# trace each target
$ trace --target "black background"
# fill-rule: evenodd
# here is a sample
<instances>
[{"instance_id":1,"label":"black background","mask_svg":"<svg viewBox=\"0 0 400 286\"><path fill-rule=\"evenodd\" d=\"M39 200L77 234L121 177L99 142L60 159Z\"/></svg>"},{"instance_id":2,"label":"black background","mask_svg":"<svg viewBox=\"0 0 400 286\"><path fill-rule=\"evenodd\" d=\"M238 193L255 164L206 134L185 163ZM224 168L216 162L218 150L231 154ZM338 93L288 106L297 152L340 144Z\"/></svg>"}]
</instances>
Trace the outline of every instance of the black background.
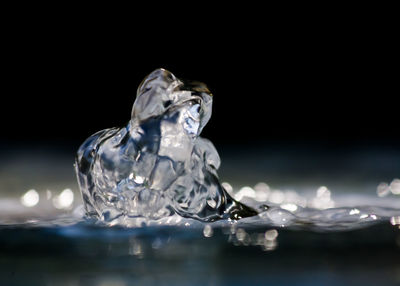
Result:
<instances>
[{"instance_id":1,"label":"black background","mask_svg":"<svg viewBox=\"0 0 400 286\"><path fill-rule=\"evenodd\" d=\"M372 13L358 19L361 13L311 16L264 18L262 14L244 19L240 13L227 19L204 15L178 19L172 16L140 18L139 23L130 21L139 13L129 15L85 13L80 15L55 13L33 14L28 12L6 19L2 41L3 82L2 87L2 124L1 141L4 146L45 144L59 146L66 145L76 147L89 135L103 128L125 125L129 118L137 86L146 75L156 68L163 67L173 72L176 76L205 82L214 95L213 117L202 134L217 144L317 144L321 146L347 148L363 145L391 146L396 148L400 146L398 87L398 46L393 28L394 18L389 15L378 18Z\"/></svg>"}]
</instances>

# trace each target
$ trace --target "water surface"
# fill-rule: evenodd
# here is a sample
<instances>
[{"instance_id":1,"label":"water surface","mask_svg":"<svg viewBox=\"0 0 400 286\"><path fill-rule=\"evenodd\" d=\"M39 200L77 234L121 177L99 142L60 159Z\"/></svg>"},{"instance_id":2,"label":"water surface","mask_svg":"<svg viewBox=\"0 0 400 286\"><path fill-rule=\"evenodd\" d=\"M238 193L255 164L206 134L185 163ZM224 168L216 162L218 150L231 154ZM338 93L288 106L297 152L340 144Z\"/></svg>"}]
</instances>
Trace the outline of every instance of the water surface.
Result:
<instances>
[{"instance_id":1,"label":"water surface","mask_svg":"<svg viewBox=\"0 0 400 286\"><path fill-rule=\"evenodd\" d=\"M0 168L0 277L1 285L240 285L400 285L400 232L398 218L400 214L400 197L395 191L384 188L400 176L400 155L395 152L368 152L335 156L321 153L313 157L307 152L294 154L286 151L262 152L257 155L231 154L222 152L221 178L234 197L258 208L263 203L273 207L257 216L236 222L227 220L214 223L204 223L175 216L145 224L141 221L131 227L107 226L82 218L81 202L72 169L73 157L47 151L24 154L20 151L6 155Z\"/></svg>"}]
</instances>

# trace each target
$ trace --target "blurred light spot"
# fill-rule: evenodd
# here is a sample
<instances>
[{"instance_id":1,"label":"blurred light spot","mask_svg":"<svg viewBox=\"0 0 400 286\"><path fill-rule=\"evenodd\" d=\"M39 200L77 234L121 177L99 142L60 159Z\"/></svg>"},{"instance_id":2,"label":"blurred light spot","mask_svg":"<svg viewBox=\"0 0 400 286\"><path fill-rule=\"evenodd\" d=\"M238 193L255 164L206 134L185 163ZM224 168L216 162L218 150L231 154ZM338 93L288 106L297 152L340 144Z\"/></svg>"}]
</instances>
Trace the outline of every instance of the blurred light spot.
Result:
<instances>
[{"instance_id":1,"label":"blurred light spot","mask_svg":"<svg viewBox=\"0 0 400 286\"><path fill-rule=\"evenodd\" d=\"M400 216L393 216L392 218L391 216L390 223L393 225L400 225Z\"/></svg>"},{"instance_id":2,"label":"blurred light spot","mask_svg":"<svg viewBox=\"0 0 400 286\"><path fill-rule=\"evenodd\" d=\"M255 200L261 202L263 202L267 200L270 193L270 188L266 183L262 182L259 183L258 183L254 186L255 194Z\"/></svg>"},{"instance_id":3,"label":"blurred light spot","mask_svg":"<svg viewBox=\"0 0 400 286\"><path fill-rule=\"evenodd\" d=\"M133 179L134 182L138 184L143 184L144 180L144 177L140 176L135 176Z\"/></svg>"},{"instance_id":4,"label":"blurred light spot","mask_svg":"<svg viewBox=\"0 0 400 286\"><path fill-rule=\"evenodd\" d=\"M39 222L39 220L35 219L29 219L25 222L32 224L35 224Z\"/></svg>"},{"instance_id":5,"label":"blurred light spot","mask_svg":"<svg viewBox=\"0 0 400 286\"><path fill-rule=\"evenodd\" d=\"M279 190L276 190L272 192L269 198L269 201L276 204L280 204L284 201L285 197L285 196L283 192Z\"/></svg>"},{"instance_id":6,"label":"blurred light spot","mask_svg":"<svg viewBox=\"0 0 400 286\"><path fill-rule=\"evenodd\" d=\"M66 209L71 207L73 203L74 199L74 194L71 189L64 189L61 193L61 194L53 198L53 204L55 208L60 209Z\"/></svg>"},{"instance_id":7,"label":"blurred light spot","mask_svg":"<svg viewBox=\"0 0 400 286\"><path fill-rule=\"evenodd\" d=\"M184 225L188 227L189 225L190 227L190 223L186 222Z\"/></svg>"},{"instance_id":8,"label":"blurred light spot","mask_svg":"<svg viewBox=\"0 0 400 286\"><path fill-rule=\"evenodd\" d=\"M291 203L285 203L287 204L282 204L280 207L283 209L287 210L291 212L295 212L298 208L299 207L295 204Z\"/></svg>"},{"instance_id":9,"label":"blurred light spot","mask_svg":"<svg viewBox=\"0 0 400 286\"><path fill-rule=\"evenodd\" d=\"M206 225L205 226L203 230L203 235L206 237L212 237L213 233L213 228L209 225L208 224Z\"/></svg>"},{"instance_id":10,"label":"blurred light spot","mask_svg":"<svg viewBox=\"0 0 400 286\"><path fill-rule=\"evenodd\" d=\"M247 186L241 188L234 196L235 199L239 201L244 197L255 198L255 192L251 187Z\"/></svg>"},{"instance_id":11,"label":"blurred light spot","mask_svg":"<svg viewBox=\"0 0 400 286\"><path fill-rule=\"evenodd\" d=\"M272 229L265 232L265 239L267 240L271 240L269 241L275 240L278 236L278 231L274 229Z\"/></svg>"},{"instance_id":12,"label":"blurred light spot","mask_svg":"<svg viewBox=\"0 0 400 286\"><path fill-rule=\"evenodd\" d=\"M251 235L252 245L263 245L264 243L265 237L263 233L255 233Z\"/></svg>"},{"instance_id":13,"label":"blurred light spot","mask_svg":"<svg viewBox=\"0 0 400 286\"><path fill-rule=\"evenodd\" d=\"M299 194L298 196L297 192L290 190L286 191L285 192L285 201L289 203L297 203L299 199Z\"/></svg>"},{"instance_id":14,"label":"blurred light spot","mask_svg":"<svg viewBox=\"0 0 400 286\"><path fill-rule=\"evenodd\" d=\"M311 206L318 209L324 209L333 208L335 204L333 200L331 198L331 194L330 190L326 187L324 185L317 189L316 196L311 202Z\"/></svg>"},{"instance_id":15,"label":"blurred light spot","mask_svg":"<svg viewBox=\"0 0 400 286\"><path fill-rule=\"evenodd\" d=\"M359 214L361 212L357 209L351 209L349 213L351 215Z\"/></svg>"},{"instance_id":16,"label":"blurred light spot","mask_svg":"<svg viewBox=\"0 0 400 286\"><path fill-rule=\"evenodd\" d=\"M262 247L264 251L271 251L276 249L277 245L277 241L275 240L266 240L265 239L264 244Z\"/></svg>"},{"instance_id":17,"label":"blurred light spot","mask_svg":"<svg viewBox=\"0 0 400 286\"><path fill-rule=\"evenodd\" d=\"M317 197L320 198L330 198L331 194L328 188L324 186L320 186L322 187L318 188L317 193Z\"/></svg>"},{"instance_id":18,"label":"blurred light spot","mask_svg":"<svg viewBox=\"0 0 400 286\"><path fill-rule=\"evenodd\" d=\"M379 197L383 197L388 195L390 192L390 188L388 184L383 182L384 183L380 183L377 188L377 194Z\"/></svg>"},{"instance_id":19,"label":"blurred light spot","mask_svg":"<svg viewBox=\"0 0 400 286\"><path fill-rule=\"evenodd\" d=\"M139 256L137 257L142 258L144 253L143 254L143 249L142 245L140 241L134 238L132 239L130 239L129 252L130 255Z\"/></svg>"},{"instance_id":20,"label":"blurred light spot","mask_svg":"<svg viewBox=\"0 0 400 286\"><path fill-rule=\"evenodd\" d=\"M260 182L258 183L254 186L254 189L257 191L267 192L270 191L270 187L264 182Z\"/></svg>"},{"instance_id":21,"label":"blurred light spot","mask_svg":"<svg viewBox=\"0 0 400 286\"><path fill-rule=\"evenodd\" d=\"M79 217L83 217L85 215L85 211L84 206L85 205L81 204L79 205L74 209L72 213L74 215L72 216Z\"/></svg>"},{"instance_id":22,"label":"blurred light spot","mask_svg":"<svg viewBox=\"0 0 400 286\"><path fill-rule=\"evenodd\" d=\"M236 232L236 237L238 241L244 241L245 238L247 234L245 230L241 228L238 228Z\"/></svg>"},{"instance_id":23,"label":"blurred light spot","mask_svg":"<svg viewBox=\"0 0 400 286\"><path fill-rule=\"evenodd\" d=\"M400 179L395 179L391 182L390 187L390 189L393 194L396 195L400 195Z\"/></svg>"},{"instance_id":24,"label":"blurred light spot","mask_svg":"<svg viewBox=\"0 0 400 286\"><path fill-rule=\"evenodd\" d=\"M360 216L360 219L365 219L369 218L373 220L377 220L378 218L376 215L372 214L371 215L367 214L364 214Z\"/></svg>"},{"instance_id":25,"label":"blurred light spot","mask_svg":"<svg viewBox=\"0 0 400 286\"><path fill-rule=\"evenodd\" d=\"M22 196L20 200L22 204L23 205L27 207L32 207L38 204L39 200L39 195L36 190L32 189L30 190L29 190Z\"/></svg>"},{"instance_id":26,"label":"blurred light spot","mask_svg":"<svg viewBox=\"0 0 400 286\"><path fill-rule=\"evenodd\" d=\"M52 195L52 192L50 190L46 190L46 198L47 200L51 199Z\"/></svg>"},{"instance_id":27,"label":"blurred light spot","mask_svg":"<svg viewBox=\"0 0 400 286\"><path fill-rule=\"evenodd\" d=\"M277 248L277 243L278 231L274 229L272 229L267 231L266 231L264 235L264 241L262 245L263 250L266 251L271 251Z\"/></svg>"}]
</instances>

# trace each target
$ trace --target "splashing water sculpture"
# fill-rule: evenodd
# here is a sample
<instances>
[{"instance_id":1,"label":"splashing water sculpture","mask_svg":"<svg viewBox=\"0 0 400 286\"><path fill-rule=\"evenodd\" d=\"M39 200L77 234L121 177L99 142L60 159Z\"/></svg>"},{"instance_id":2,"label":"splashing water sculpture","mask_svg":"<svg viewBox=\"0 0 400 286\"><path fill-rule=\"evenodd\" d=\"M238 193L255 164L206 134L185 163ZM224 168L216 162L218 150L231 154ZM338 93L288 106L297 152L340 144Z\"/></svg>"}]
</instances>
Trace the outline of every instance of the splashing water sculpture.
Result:
<instances>
[{"instance_id":1,"label":"splashing water sculpture","mask_svg":"<svg viewBox=\"0 0 400 286\"><path fill-rule=\"evenodd\" d=\"M224 189L219 182L217 173L220 163L219 155L211 142L198 136L211 117L212 95L204 84L197 82L184 82L178 79L171 73L163 69L157 69L145 78L138 88L137 97L133 106L131 119L125 127L102 130L89 137L78 150L75 167L87 215L108 222L117 222L121 223L140 217L148 219L158 219L175 214L204 221L211 221L228 218L235 219L256 215L254 210L234 200Z\"/></svg>"}]
</instances>

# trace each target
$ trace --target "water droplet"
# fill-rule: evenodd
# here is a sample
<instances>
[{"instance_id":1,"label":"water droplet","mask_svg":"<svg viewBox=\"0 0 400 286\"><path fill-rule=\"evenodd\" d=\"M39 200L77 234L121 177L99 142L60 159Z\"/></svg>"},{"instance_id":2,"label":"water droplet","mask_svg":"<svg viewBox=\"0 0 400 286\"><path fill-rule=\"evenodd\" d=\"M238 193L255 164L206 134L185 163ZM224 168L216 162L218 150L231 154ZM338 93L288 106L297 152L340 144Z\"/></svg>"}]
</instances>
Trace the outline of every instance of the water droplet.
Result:
<instances>
[{"instance_id":1,"label":"water droplet","mask_svg":"<svg viewBox=\"0 0 400 286\"><path fill-rule=\"evenodd\" d=\"M273 224L278 225L283 227L290 224L296 217L295 215L288 211L280 208L273 208L269 210L259 214L259 216L263 219L269 219Z\"/></svg>"}]
</instances>

